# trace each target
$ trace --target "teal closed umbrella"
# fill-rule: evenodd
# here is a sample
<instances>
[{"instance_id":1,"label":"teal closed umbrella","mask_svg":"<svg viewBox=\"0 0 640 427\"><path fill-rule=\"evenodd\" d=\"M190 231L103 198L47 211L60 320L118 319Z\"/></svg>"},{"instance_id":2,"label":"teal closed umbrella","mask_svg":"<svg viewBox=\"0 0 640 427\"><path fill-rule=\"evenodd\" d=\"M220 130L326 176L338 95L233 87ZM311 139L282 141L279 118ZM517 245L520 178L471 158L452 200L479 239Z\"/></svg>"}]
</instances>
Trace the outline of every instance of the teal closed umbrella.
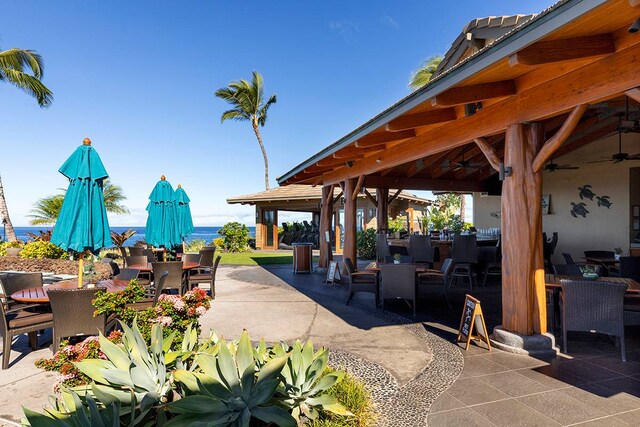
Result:
<instances>
[{"instance_id":1,"label":"teal closed umbrella","mask_svg":"<svg viewBox=\"0 0 640 427\"><path fill-rule=\"evenodd\" d=\"M178 227L178 219L174 191L170 184L163 175L150 194L147 208L148 216L145 233L146 242L157 247L163 246L168 248L181 243L181 239Z\"/></svg>"},{"instance_id":2,"label":"teal closed umbrella","mask_svg":"<svg viewBox=\"0 0 640 427\"><path fill-rule=\"evenodd\" d=\"M101 249L112 245L112 243L103 194L103 181L109 177L98 154L92 146L89 139L85 138L82 146L78 147L74 152L60 168L59 172L69 179L69 186L66 192L62 207L52 233L51 242L66 250L81 252L89 251L95 253ZM81 261L78 281L78 285L82 286L82 256Z\"/></svg>"},{"instance_id":3,"label":"teal closed umbrella","mask_svg":"<svg viewBox=\"0 0 640 427\"><path fill-rule=\"evenodd\" d=\"M178 223L178 230L181 238L184 239L193 233L194 229L193 224L192 217L189 204L190 200L182 186L179 184L175 192L175 198Z\"/></svg>"}]
</instances>

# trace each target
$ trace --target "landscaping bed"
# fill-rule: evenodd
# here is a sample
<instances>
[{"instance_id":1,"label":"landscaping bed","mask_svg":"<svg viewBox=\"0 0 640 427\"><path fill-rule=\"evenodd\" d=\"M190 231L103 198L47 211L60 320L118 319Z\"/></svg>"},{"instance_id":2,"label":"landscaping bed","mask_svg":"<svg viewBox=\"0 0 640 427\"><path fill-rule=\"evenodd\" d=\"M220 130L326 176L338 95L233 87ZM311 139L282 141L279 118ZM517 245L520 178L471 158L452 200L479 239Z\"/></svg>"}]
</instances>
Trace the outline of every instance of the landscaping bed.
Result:
<instances>
[{"instance_id":1,"label":"landscaping bed","mask_svg":"<svg viewBox=\"0 0 640 427\"><path fill-rule=\"evenodd\" d=\"M0 271L5 271L10 270L14 271L37 272L51 272L57 274L61 274L78 275L78 261L74 261L65 259L50 259L44 258L40 259L34 258L23 258L15 256L0 256ZM96 279L101 280L109 278L112 272L110 266L104 263L95 262Z\"/></svg>"}]
</instances>

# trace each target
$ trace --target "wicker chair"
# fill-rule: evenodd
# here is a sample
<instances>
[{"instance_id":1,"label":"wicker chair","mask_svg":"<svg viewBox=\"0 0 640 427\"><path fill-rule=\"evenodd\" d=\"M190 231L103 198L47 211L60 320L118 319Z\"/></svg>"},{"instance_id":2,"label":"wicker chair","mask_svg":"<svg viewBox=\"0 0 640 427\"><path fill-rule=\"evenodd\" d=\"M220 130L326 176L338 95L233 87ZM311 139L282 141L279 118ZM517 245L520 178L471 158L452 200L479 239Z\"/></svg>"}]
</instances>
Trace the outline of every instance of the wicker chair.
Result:
<instances>
[{"instance_id":1,"label":"wicker chair","mask_svg":"<svg viewBox=\"0 0 640 427\"><path fill-rule=\"evenodd\" d=\"M151 263L157 261L156 256L153 250L151 249L143 249L142 254L147 258L147 262Z\"/></svg>"},{"instance_id":2,"label":"wicker chair","mask_svg":"<svg viewBox=\"0 0 640 427\"><path fill-rule=\"evenodd\" d=\"M216 249L215 245L211 247L206 247L199 251L201 257L199 262L201 266L210 268L214 266L214 258L216 250Z\"/></svg>"},{"instance_id":3,"label":"wicker chair","mask_svg":"<svg viewBox=\"0 0 640 427\"><path fill-rule=\"evenodd\" d=\"M448 306L452 307L448 299L447 290L447 285L449 278L449 274L452 267L452 259L447 257L444 261L440 270L428 270L425 272L418 273L418 297L423 290L426 293L436 293L443 296Z\"/></svg>"},{"instance_id":4,"label":"wicker chair","mask_svg":"<svg viewBox=\"0 0 640 427\"><path fill-rule=\"evenodd\" d=\"M189 263L194 262L199 264L201 260L202 256L199 252L198 254L183 254L182 258L182 262Z\"/></svg>"},{"instance_id":5,"label":"wicker chair","mask_svg":"<svg viewBox=\"0 0 640 427\"><path fill-rule=\"evenodd\" d=\"M130 256L126 257L126 262L127 266L138 265L146 265L149 263L148 258L144 255L137 255L133 256Z\"/></svg>"},{"instance_id":6,"label":"wicker chair","mask_svg":"<svg viewBox=\"0 0 640 427\"><path fill-rule=\"evenodd\" d=\"M408 302L410 299L412 301L413 313L414 318L416 314L416 266L409 264L401 264L399 265L387 264L380 265L381 283L381 293L382 309L384 310L385 299L403 299Z\"/></svg>"},{"instance_id":7,"label":"wicker chair","mask_svg":"<svg viewBox=\"0 0 640 427\"><path fill-rule=\"evenodd\" d=\"M121 270L118 275L113 276L113 279L118 280L130 281L138 278L140 271L136 269L124 268L126 269ZM144 285L145 283L138 282L140 283L138 284ZM147 283L148 285L148 280Z\"/></svg>"},{"instance_id":8,"label":"wicker chair","mask_svg":"<svg viewBox=\"0 0 640 427\"><path fill-rule=\"evenodd\" d=\"M409 244L408 253L414 259L416 264L426 264L429 268L433 268L434 256L434 250L432 246L430 237L426 235L411 235L409 239Z\"/></svg>"},{"instance_id":9,"label":"wicker chair","mask_svg":"<svg viewBox=\"0 0 640 427\"><path fill-rule=\"evenodd\" d=\"M57 351L63 338L91 335L97 335L98 331L104 334L108 332L115 324L115 319L107 319L106 315L102 315L94 317L94 308L91 301L95 298L97 292L103 292L98 288L91 289L52 289L47 292L50 302L53 314L53 351Z\"/></svg>"},{"instance_id":10,"label":"wicker chair","mask_svg":"<svg viewBox=\"0 0 640 427\"><path fill-rule=\"evenodd\" d=\"M379 304L379 299L378 276L377 272L371 271L366 271L360 272L356 270L350 258L345 258L343 262L345 271L345 275L349 283L349 296L346 303L348 305L356 292L367 292L375 294L375 300L376 308Z\"/></svg>"},{"instance_id":11,"label":"wicker chair","mask_svg":"<svg viewBox=\"0 0 640 427\"><path fill-rule=\"evenodd\" d=\"M624 328L624 320L623 303L627 285L622 283L616 283L588 281L561 280L562 290L562 316L563 352L568 353L567 338L567 331L595 332L610 335L619 339L622 361L626 362Z\"/></svg>"},{"instance_id":12,"label":"wicker chair","mask_svg":"<svg viewBox=\"0 0 640 427\"><path fill-rule=\"evenodd\" d=\"M466 277L469 281L470 288L472 291L475 280L474 266L478 261L479 254L476 235L455 235L453 241L451 251L451 255L453 266L450 276L449 287L453 286L459 277Z\"/></svg>"},{"instance_id":13,"label":"wicker chair","mask_svg":"<svg viewBox=\"0 0 640 427\"><path fill-rule=\"evenodd\" d=\"M3 299L8 308L16 309L20 308L24 309L34 307L44 308L46 306L42 304L31 304L19 303L11 299L10 296L14 293L25 289L41 287L43 286L43 278L41 273L1 273L0 277L3 293L7 296Z\"/></svg>"},{"instance_id":14,"label":"wicker chair","mask_svg":"<svg viewBox=\"0 0 640 427\"><path fill-rule=\"evenodd\" d=\"M400 264L412 264L414 263L414 259L412 256L404 255L400 255ZM394 256L385 256L384 259L384 263L387 264L394 264L395 260Z\"/></svg>"},{"instance_id":15,"label":"wicker chair","mask_svg":"<svg viewBox=\"0 0 640 427\"><path fill-rule=\"evenodd\" d=\"M120 246L119 249L122 257L123 263L123 267L126 267L126 257L128 256L126 247L122 246Z\"/></svg>"},{"instance_id":16,"label":"wicker chair","mask_svg":"<svg viewBox=\"0 0 640 427\"><path fill-rule=\"evenodd\" d=\"M209 270L209 272L195 274L187 277L188 283L188 289L192 290L194 285L200 286L200 284L204 283L208 283L210 287L210 294L213 300L215 297L215 278L218 266L222 256L217 256L214 263L213 268Z\"/></svg>"},{"instance_id":17,"label":"wicker chair","mask_svg":"<svg viewBox=\"0 0 640 427\"><path fill-rule=\"evenodd\" d=\"M562 253L562 255L564 259L566 264L575 264L575 262L572 257L571 254L567 253Z\"/></svg>"},{"instance_id":18,"label":"wicker chair","mask_svg":"<svg viewBox=\"0 0 640 427\"><path fill-rule=\"evenodd\" d=\"M144 247L140 246L130 246L129 248L128 246L129 256L142 256L145 254L143 253Z\"/></svg>"},{"instance_id":19,"label":"wicker chair","mask_svg":"<svg viewBox=\"0 0 640 427\"><path fill-rule=\"evenodd\" d=\"M112 277L114 277L120 274L120 268L112 259L108 258L103 258L102 262L108 264L110 267L112 271Z\"/></svg>"},{"instance_id":20,"label":"wicker chair","mask_svg":"<svg viewBox=\"0 0 640 427\"><path fill-rule=\"evenodd\" d=\"M184 277L182 268L183 264L181 261L173 261L169 262L156 262L152 263L152 266L154 277L160 277L165 271L168 272L168 276L165 281L163 288L164 290L173 289L177 290L179 295L183 295L186 287L186 281Z\"/></svg>"},{"instance_id":21,"label":"wicker chair","mask_svg":"<svg viewBox=\"0 0 640 427\"><path fill-rule=\"evenodd\" d=\"M376 245L377 261L379 262L383 260L388 256L391 256L390 248L389 247L386 234L382 233L378 233L376 236Z\"/></svg>"},{"instance_id":22,"label":"wicker chair","mask_svg":"<svg viewBox=\"0 0 640 427\"><path fill-rule=\"evenodd\" d=\"M32 350L37 350L37 332L43 330L53 328L53 314L49 312L28 311L17 304L12 308L5 308L5 304L0 304L0 334L3 338L3 351L2 370L7 369L9 365L11 352L11 345L14 337L27 333L29 338L29 342Z\"/></svg>"},{"instance_id":23,"label":"wicker chair","mask_svg":"<svg viewBox=\"0 0 640 427\"><path fill-rule=\"evenodd\" d=\"M155 282L155 286L149 289L146 298L143 299L135 303L127 304L126 307L141 311L151 307L155 307L164 288L165 281L169 275L168 271L163 271Z\"/></svg>"}]
</instances>

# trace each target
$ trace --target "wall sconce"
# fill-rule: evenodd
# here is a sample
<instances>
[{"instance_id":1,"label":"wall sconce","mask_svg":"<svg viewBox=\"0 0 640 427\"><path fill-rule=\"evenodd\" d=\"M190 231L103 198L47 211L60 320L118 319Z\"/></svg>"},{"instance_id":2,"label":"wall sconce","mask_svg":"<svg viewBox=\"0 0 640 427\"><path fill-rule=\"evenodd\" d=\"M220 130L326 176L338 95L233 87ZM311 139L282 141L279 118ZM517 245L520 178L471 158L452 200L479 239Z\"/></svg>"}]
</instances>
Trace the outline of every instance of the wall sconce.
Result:
<instances>
[{"instance_id":1,"label":"wall sconce","mask_svg":"<svg viewBox=\"0 0 640 427\"><path fill-rule=\"evenodd\" d=\"M505 178L511 176L512 174L512 168L508 166L505 166L504 163L500 163L499 166L499 180L503 182Z\"/></svg>"}]
</instances>

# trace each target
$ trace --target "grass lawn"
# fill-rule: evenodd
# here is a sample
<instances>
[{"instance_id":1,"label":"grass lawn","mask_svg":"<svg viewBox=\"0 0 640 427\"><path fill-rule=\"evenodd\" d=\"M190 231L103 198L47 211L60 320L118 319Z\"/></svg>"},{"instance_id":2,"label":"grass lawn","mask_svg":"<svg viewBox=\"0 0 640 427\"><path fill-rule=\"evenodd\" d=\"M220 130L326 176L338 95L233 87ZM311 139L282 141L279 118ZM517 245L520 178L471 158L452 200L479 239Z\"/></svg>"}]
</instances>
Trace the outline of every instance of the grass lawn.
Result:
<instances>
[{"instance_id":1,"label":"grass lawn","mask_svg":"<svg viewBox=\"0 0 640 427\"><path fill-rule=\"evenodd\" d=\"M219 253L222 257L220 263L224 265L256 265L293 264L293 257L292 252L268 252L254 251L256 252L240 253ZM313 257L314 264L318 262L318 257Z\"/></svg>"}]
</instances>

